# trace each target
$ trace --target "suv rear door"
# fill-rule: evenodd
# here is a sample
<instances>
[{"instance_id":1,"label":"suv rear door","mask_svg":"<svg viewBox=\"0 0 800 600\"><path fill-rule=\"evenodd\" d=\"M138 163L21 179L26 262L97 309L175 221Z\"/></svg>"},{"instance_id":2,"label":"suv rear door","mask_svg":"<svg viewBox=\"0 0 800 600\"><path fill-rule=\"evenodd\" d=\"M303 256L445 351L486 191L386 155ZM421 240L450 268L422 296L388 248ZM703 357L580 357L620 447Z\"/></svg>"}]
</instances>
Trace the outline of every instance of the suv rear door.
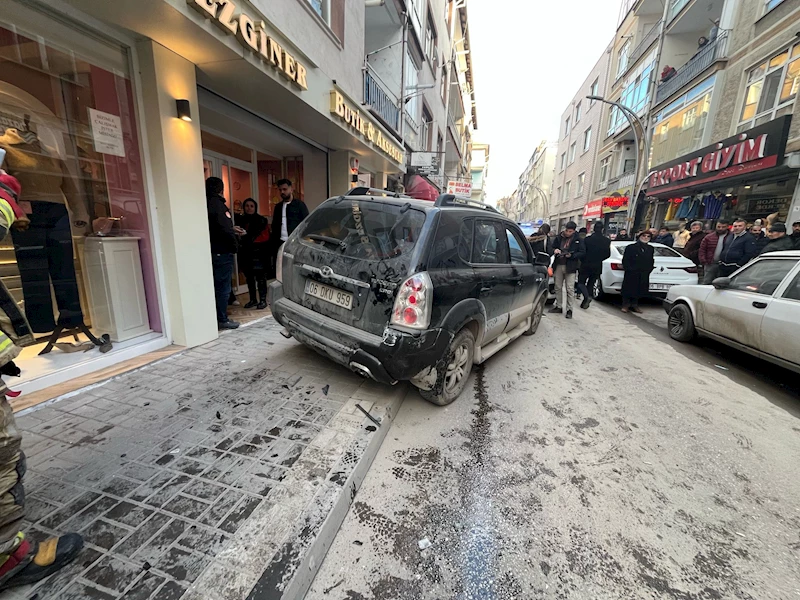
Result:
<instances>
[{"instance_id":1,"label":"suv rear door","mask_svg":"<svg viewBox=\"0 0 800 600\"><path fill-rule=\"evenodd\" d=\"M394 201L361 197L347 197L326 201L305 220L284 250L284 295L289 299L320 314L380 336L390 319L397 287L405 280L428 216L425 211Z\"/></svg>"},{"instance_id":2,"label":"suv rear door","mask_svg":"<svg viewBox=\"0 0 800 600\"><path fill-rule=\"evenodd\" d=\"M476 277L480 282L478 297L486 309L486 331L483 342L490 342L506 330L509 320L515 288L513 267L510 265L508 244L504 224L496 219L477 217L474 221L472 264Z\"/></svg>"}]
</instances>

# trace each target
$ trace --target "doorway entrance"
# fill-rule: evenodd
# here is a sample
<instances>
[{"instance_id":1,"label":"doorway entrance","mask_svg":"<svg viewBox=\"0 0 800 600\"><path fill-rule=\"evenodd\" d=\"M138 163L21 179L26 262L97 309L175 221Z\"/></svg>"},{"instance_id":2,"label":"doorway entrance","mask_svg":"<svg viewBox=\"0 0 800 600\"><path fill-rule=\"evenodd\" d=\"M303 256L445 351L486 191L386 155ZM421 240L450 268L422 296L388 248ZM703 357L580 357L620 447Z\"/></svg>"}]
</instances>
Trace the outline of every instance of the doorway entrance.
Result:
<instances>
[{"instance_id":1,"label":"doorway entrance","mask_svg":"<svg viewBox=\"0 0 800 600\"><path fill-rule=\"evenodd\" d=\"M295 197L304 200L303 156L279 157L243 145L204 130L201 132L203 149L204 179L213 176L222 179L224 186L223 196L235 222L243 211L242 207L245 200L252 199L257 203L258 213L266 217L271 223L274 209L281 199L277 189L277 181L283 178L289 179L292 183ZM247 292L246 278L237 258L234 270L232 286L233 291L237 296Z\"/></svg>"}]
</instances>

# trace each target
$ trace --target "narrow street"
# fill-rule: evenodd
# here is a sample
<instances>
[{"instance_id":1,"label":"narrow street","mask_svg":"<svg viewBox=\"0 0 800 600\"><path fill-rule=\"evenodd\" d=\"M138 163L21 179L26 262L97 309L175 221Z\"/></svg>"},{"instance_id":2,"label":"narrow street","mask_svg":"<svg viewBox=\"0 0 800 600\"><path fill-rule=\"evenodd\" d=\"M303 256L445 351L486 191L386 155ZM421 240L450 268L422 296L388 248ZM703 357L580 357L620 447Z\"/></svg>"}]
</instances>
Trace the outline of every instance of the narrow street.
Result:
<instances>
[{"instance_id":1,"label":"narrow street","mask_svg":"<svg viewBox=\"0 0 800 600\"><path fill-rule=\"evenodd\" d=\"M615 303L595 303L571 322L548 314L536 336L520 340L473 373L471 388L452 406L442 409L426 403L410 392L307 596L310 600L437 599L627 599L662 598L681 600L736 598L765 600L800 597L800 519L796 468L800 447L800 403L795 376L715 344L679 345L667 338L665 315L657 303L648 304L644 317L620 314Z\"/></svg>"}]
</instances>

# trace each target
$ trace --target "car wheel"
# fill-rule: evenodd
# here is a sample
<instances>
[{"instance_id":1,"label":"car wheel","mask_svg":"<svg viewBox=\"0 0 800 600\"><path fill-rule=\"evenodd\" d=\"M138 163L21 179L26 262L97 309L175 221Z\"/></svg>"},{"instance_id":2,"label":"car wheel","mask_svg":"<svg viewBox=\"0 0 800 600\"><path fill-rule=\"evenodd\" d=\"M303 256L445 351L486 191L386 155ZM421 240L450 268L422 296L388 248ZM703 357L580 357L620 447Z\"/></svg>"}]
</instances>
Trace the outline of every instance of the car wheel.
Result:
<instances>
[{"instance_id":1,"label":"car wheel","mask_svg":"<svg viewBox=\"0 0 800 600\"><path fill-rule=\"evenodd\" d=\"M676 304L671 309L668 316L668 330L671 338L682 342L689 342L695 337L696 333L692 314L690 308L685 304Z\"/></svg>"},{"instance_id":2,"label":"car wheel","mask_svg":"<svg viewBox=\"0 0 800 600\"><path fill-rule=\"evenodd\" d=\"M605 295L603 290L602 283L599 276L595 281L591 291L594 300L601 300Z\"/></svg>"},{"instance_id":3,"label":"car wheel","mask_svg":"<svg viewBox=\"0 0 800 600\"><path fill-rule=\"evenodd\" d=\"M531 336L535 334L541 322L547 298L545 294L540 301L538 301L532 314L530 327L522 335Z\"/></svg>"},{"instance_id":4,"label":"car wheel","mask_svg":"<svg viewBox=\"0 0 800 600\"><path fill-rule=\"evenodd\" d=\"M436 385L430 390L419 390L422 397L426 400L436 405L443 406L450 404L460 395L465 388L473 366L475 346L475 339L470 329L463 329L455 337L451 343L446 354L436 366L437 376Z\"/></svg>"}]
</instances>

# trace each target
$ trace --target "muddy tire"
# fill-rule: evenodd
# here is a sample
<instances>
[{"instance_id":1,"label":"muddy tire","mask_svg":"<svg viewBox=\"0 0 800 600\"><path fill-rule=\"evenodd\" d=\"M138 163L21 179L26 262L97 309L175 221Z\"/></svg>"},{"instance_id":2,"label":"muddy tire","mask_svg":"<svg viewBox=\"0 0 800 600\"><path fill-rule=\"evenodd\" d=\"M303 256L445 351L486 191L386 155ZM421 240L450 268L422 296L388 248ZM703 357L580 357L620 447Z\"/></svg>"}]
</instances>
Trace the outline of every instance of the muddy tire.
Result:
<instances>
[{"instance_id":1,"label":"muddy tire","mask_svg":"<svg viewBox=\"0 0 800 600\"><path fill-rule=\"evenodd\" d=\"M419 390L421 396L426 400L439 406L444 406L450 404L459 396L466 386L473 366L475 346L475 339L470 329L463 329L455 336L448 349L446 355L439 362L436 367L437 375L437 382L432 390Z\"/></svg>"},{"instance_id":2,"label":"muddy tire","mask_svg":"<svg viewBox=\"0 0 800 600\"><path fill-rule=\"evenodd\" d=\"M540 301L538 301L534 309L530 327L522 335L531 336L535 334L541 322L547 298L546 292Z\"/></svg>"},{"instance_id":3,"label":"muddy tire","mask_svg":"<svg viewBox=\"0 0 800 600\"><path fill-rule=\"evenodd\" d=\"M696 331L691 310L688 305L680 303L673 306L669 312L668 321L668 331L671 338L677 341L684 342L688 342L694 339L696 335Z\"/></svg>"}]
</instances>

